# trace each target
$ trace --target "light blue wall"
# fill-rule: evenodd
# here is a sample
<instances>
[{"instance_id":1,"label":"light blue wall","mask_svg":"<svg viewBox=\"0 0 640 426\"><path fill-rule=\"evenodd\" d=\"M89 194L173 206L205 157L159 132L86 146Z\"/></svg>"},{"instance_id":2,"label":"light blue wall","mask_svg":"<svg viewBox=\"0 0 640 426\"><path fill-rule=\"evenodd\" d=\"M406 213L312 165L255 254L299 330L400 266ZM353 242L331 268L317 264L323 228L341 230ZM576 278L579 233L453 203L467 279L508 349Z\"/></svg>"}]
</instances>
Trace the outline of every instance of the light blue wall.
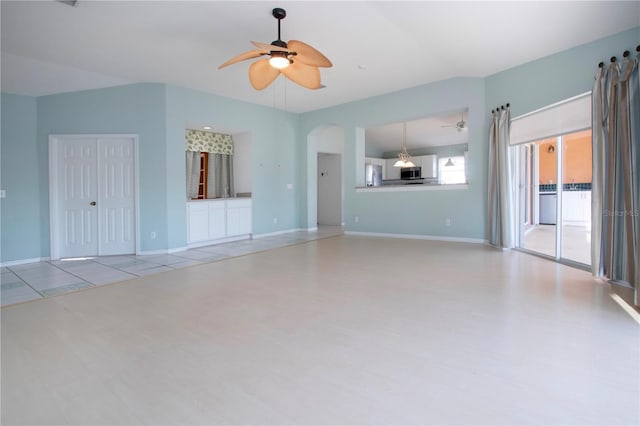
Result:
<instances>
[{"instance_id":1,"label":"light blue wall","mask_svg":"<svg viewBox=\"0 0 640 426\"><path fill-rule=\"evenodd\" d=\"M488 111L502 104L510 103L512 118L592 90L595 75L598 63L602 61L608 64L610 56L615 56L620 60L624 51L635 52L635 48L640 42L640 26L630 30L521 65L493 75L486 78L487 106Z\"/></svg>"},{"instance_id":2,"label":"light blue wall","mask_svg":"<svg viewBox=\"0 0 640 426\"><path fill-rule=\"evenodd\" d=\"M348 231L412 234L480 239L484 239L486 234L486 169L488 120L485 108L485 91L484 80L479 78L456 78L321 110L301 114L301 134L305 136L315 128L324 125L336 125L345 129L344 179L345 191L345 224ZM356 128L363 128L462 110L469 108L469 187L464 190L451 190L404 192L357 193L354 188L356 184ZM300 224L304 223L307 213L306 194L302 194L300 201ZM302 150L300 160L306 159L306 145ZM447 228L444 221L451 218L452 226ZM358 224L354 220L356 216L360 217Z\"/></svg>"},{"instance_id":3,"label":"light blue wall","mask_svg":"<svg viewBox=\"0 0 640 426\"><path fill-rule=\"evenodd\" d=\"M168 172L171 176L168 187L168 211L170 227L174 238L169 242L175 244L184 243L185 191L184 130L187 123L211 124L232 133L250 132L252 144L252 166L253 230L254 234L262 234L298 228L297 199L300 195L302 188L298 184L301 167L297 160L301 143L298 137L298 115L271 108L250 104L175 86L167 86L167 150ZM286 189L289 183L293 185L293 189ZM277 223L273 224L273 218L277 218Z\"/></svg>"},{"instance_id":4,"label":"light blue wall","mask_svg":"<svg viewBox=\"0 0 640 426\"><path fill-rule=\"evenodd\" d=\"M168 248L167 201L166 136L165 127L165 84L135 84L103 89L83 91L38 97L38 159L41 170L48 171L48 135L53 134L137 134L139 138L139 182L141 250L146 251ZM40 213L44 219L49 217L48 194L48 172L41 174L39 184L41 194ZM44 256L49 256L49 223L43 223L41 227L41 249ZM149 239L152 231L158 233L155 240Z\"/></svg>"},{"instance_id":5,"label":"light blue wall","mask_svg":"<svg viewBox=\"0 0 640 426\"><path fill-rule=\"evenodd\" d=\"M1 94L1 160L0 187L6 191L6 198L0 200L0 260L34 259L43 256L40 243L41 226L46 226L47 221L41 219L41 207L43 196L39 182L48 171L39 167L37 140L37 98L8 94Z\"/></svg>"},{"instance_id":6,"label":"light blue wall","mask_svg":"<svg viewBox=\"0 0 640 426\"><path fill-rule=\"evenodd\" d=\"M486 238L486 198L488 122L490 109L507 102L511 103L513 117L591 90L596 64L635 48L640 41L639 27L631 30L501 72L486 78L457 78L303 114L294 114L165 84L139 84L32 98L2 93L2 189L7 189L7 198L1 201L1 258L3 262L49 256L48 153L48 134L123 133L139 135L139 149L141 249L147 251L180 248L186 244L185 220L183 131L187 123L210 123L233 132L251 132L253 161L254 233L259 234L307 226L307 136L315 127L337 125L345 134L344 170L345 200L343 205L347 230L471 238ZM356 137L365 127L420 118L469 108L469 189L396 193L355 193L356 180ZM30 169L20 166L14 158L32 158L35 166ZM445 227L445 218L452 219L452 227ZM158 233L155 240L149 239L152 231Z\"/></svg>"}]
</instances>

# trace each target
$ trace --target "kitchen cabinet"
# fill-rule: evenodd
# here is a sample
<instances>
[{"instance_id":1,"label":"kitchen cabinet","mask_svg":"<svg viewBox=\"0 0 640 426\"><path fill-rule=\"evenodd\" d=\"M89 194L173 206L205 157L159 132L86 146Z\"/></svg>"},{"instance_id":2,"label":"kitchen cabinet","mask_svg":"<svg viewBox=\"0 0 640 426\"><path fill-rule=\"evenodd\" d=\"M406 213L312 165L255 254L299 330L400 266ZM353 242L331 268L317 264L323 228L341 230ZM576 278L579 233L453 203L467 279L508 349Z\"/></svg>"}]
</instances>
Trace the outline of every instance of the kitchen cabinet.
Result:
<instances>
[{"instance_id":1,"label":"kitchen cabinet","mask_svg":"<svg viewBox=\"0 0 640 426\"><path fill-rule=\"evenodd\" d=\"M579 226L590 226L591 218L591 191L563 191L562 208L562 216L563 224Z\"/></svg>"},{"instance_id":2,"label":"kitchen cabinet","mask_svg":"<svg viewBox=\"0 0 640 426\"><path fill-rule=\"evenodd\" d=\"M394 165L398 159L399 158L394 158L390 159L386 159L386 175L385 175L383 170L383 179L400 179L400 167L394 167Z\"/></svg>"},{"instance_id":3,"label":"kitchen cabinet","mask_svg":"<svg viewBox=\"0 0 640 426\"><path fill-rule=\"evenodd\" d=\"M188 245L204 245L250 235L252 231L252 199L239 198L241 199L220 199L191 201L187 203L187 231Z\"/></svg>"},{"instance_id":4,"label":"kitchen cabinet","mask_svg":"<svg viewBox=\"0 0 640 426\"><path fill-rule=\"evenodd\" d=\"M438 176L437 159L436 155L423 155L419 156L412 157L412 161L413 161L415 165L421 167L421 178L437 178Z\"/></svg>"}]
</instances>

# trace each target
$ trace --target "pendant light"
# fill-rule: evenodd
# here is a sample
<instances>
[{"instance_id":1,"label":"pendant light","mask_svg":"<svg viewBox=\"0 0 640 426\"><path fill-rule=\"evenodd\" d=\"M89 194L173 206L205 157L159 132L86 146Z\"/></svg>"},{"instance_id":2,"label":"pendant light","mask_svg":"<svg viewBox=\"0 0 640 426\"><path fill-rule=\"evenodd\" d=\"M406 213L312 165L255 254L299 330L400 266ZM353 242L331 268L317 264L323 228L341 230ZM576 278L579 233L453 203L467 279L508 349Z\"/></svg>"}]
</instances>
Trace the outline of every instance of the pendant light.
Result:
<instances>
[{"instance_id":1,"label":"pendant light","mask_svg":"<svg viewBox=\"0 0 640 426\"><path fill-rule=\"evenodd\" d=\"M402 151L398 153L398 159L394 165L394 167L415 167L415 164L411 161L411 157L408 153L406 147L406 122L404 122L403 125Z\"/></svg>"},{"instance_id":2,"label":"pendant light","mask_svg":"<svg viewBox=\"0 0 640 426\"><path fill-rule=\"evenodd\" d=\"M456 164L452 161L451 157L449 157L447 162L444 165L444 166L449 167L453 166Z\"/></svg>"}]
</instances>

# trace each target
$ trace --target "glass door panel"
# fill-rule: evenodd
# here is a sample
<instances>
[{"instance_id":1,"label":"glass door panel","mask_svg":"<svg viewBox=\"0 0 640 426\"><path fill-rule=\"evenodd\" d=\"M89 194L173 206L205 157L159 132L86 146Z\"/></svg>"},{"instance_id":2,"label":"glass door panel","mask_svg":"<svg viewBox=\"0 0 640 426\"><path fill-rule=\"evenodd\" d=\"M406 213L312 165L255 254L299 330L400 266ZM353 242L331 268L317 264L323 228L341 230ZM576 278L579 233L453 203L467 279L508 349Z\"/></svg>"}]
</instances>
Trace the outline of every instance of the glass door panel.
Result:
<instances>
[{"instance_id":1,"label":"glass door panel","mask_svg":"<svg viewBox=\"0 0 640 426\"><path fill-rule=\"evenodd\" d=\"M557 195L556 191L557 175L556 139L554 138L519 146L519 190L521 212L519 216L520 236L520 247L556 258L556 251Z\"/></svg>"},{"instance_id":2,"label":"glass door panel","mask_svg":"<svg viewBox=\"0 0 640 426\"><path fill-rule=\"evenodd\" d=\"M561 244L560 257L569 260L590 265L591 209L592 157L591 131L588 130L563 136L562 141L562 209Z\"/></svg>"}]
</instances>

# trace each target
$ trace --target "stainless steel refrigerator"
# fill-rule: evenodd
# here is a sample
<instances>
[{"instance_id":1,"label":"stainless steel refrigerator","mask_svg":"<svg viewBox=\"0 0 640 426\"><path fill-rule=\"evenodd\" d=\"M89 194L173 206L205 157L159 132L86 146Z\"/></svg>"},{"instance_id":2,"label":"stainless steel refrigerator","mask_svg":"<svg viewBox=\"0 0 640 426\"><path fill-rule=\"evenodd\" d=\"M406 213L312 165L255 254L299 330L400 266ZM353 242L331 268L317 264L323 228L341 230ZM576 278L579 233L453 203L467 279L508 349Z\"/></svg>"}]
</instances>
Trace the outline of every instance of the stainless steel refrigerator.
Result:
<instances>
[{"instance_id":1,"label":"stainless steel refrigerator","mask_svg":"<svg viewBox=\"0 0 640 426\"><path fill-rule=\"evenodd\" d=\"M368 187L374 186L374 187L382 185L382 166L380 165L369 164L365 164L365 185Z\"/></svg>"}]
</instances>

